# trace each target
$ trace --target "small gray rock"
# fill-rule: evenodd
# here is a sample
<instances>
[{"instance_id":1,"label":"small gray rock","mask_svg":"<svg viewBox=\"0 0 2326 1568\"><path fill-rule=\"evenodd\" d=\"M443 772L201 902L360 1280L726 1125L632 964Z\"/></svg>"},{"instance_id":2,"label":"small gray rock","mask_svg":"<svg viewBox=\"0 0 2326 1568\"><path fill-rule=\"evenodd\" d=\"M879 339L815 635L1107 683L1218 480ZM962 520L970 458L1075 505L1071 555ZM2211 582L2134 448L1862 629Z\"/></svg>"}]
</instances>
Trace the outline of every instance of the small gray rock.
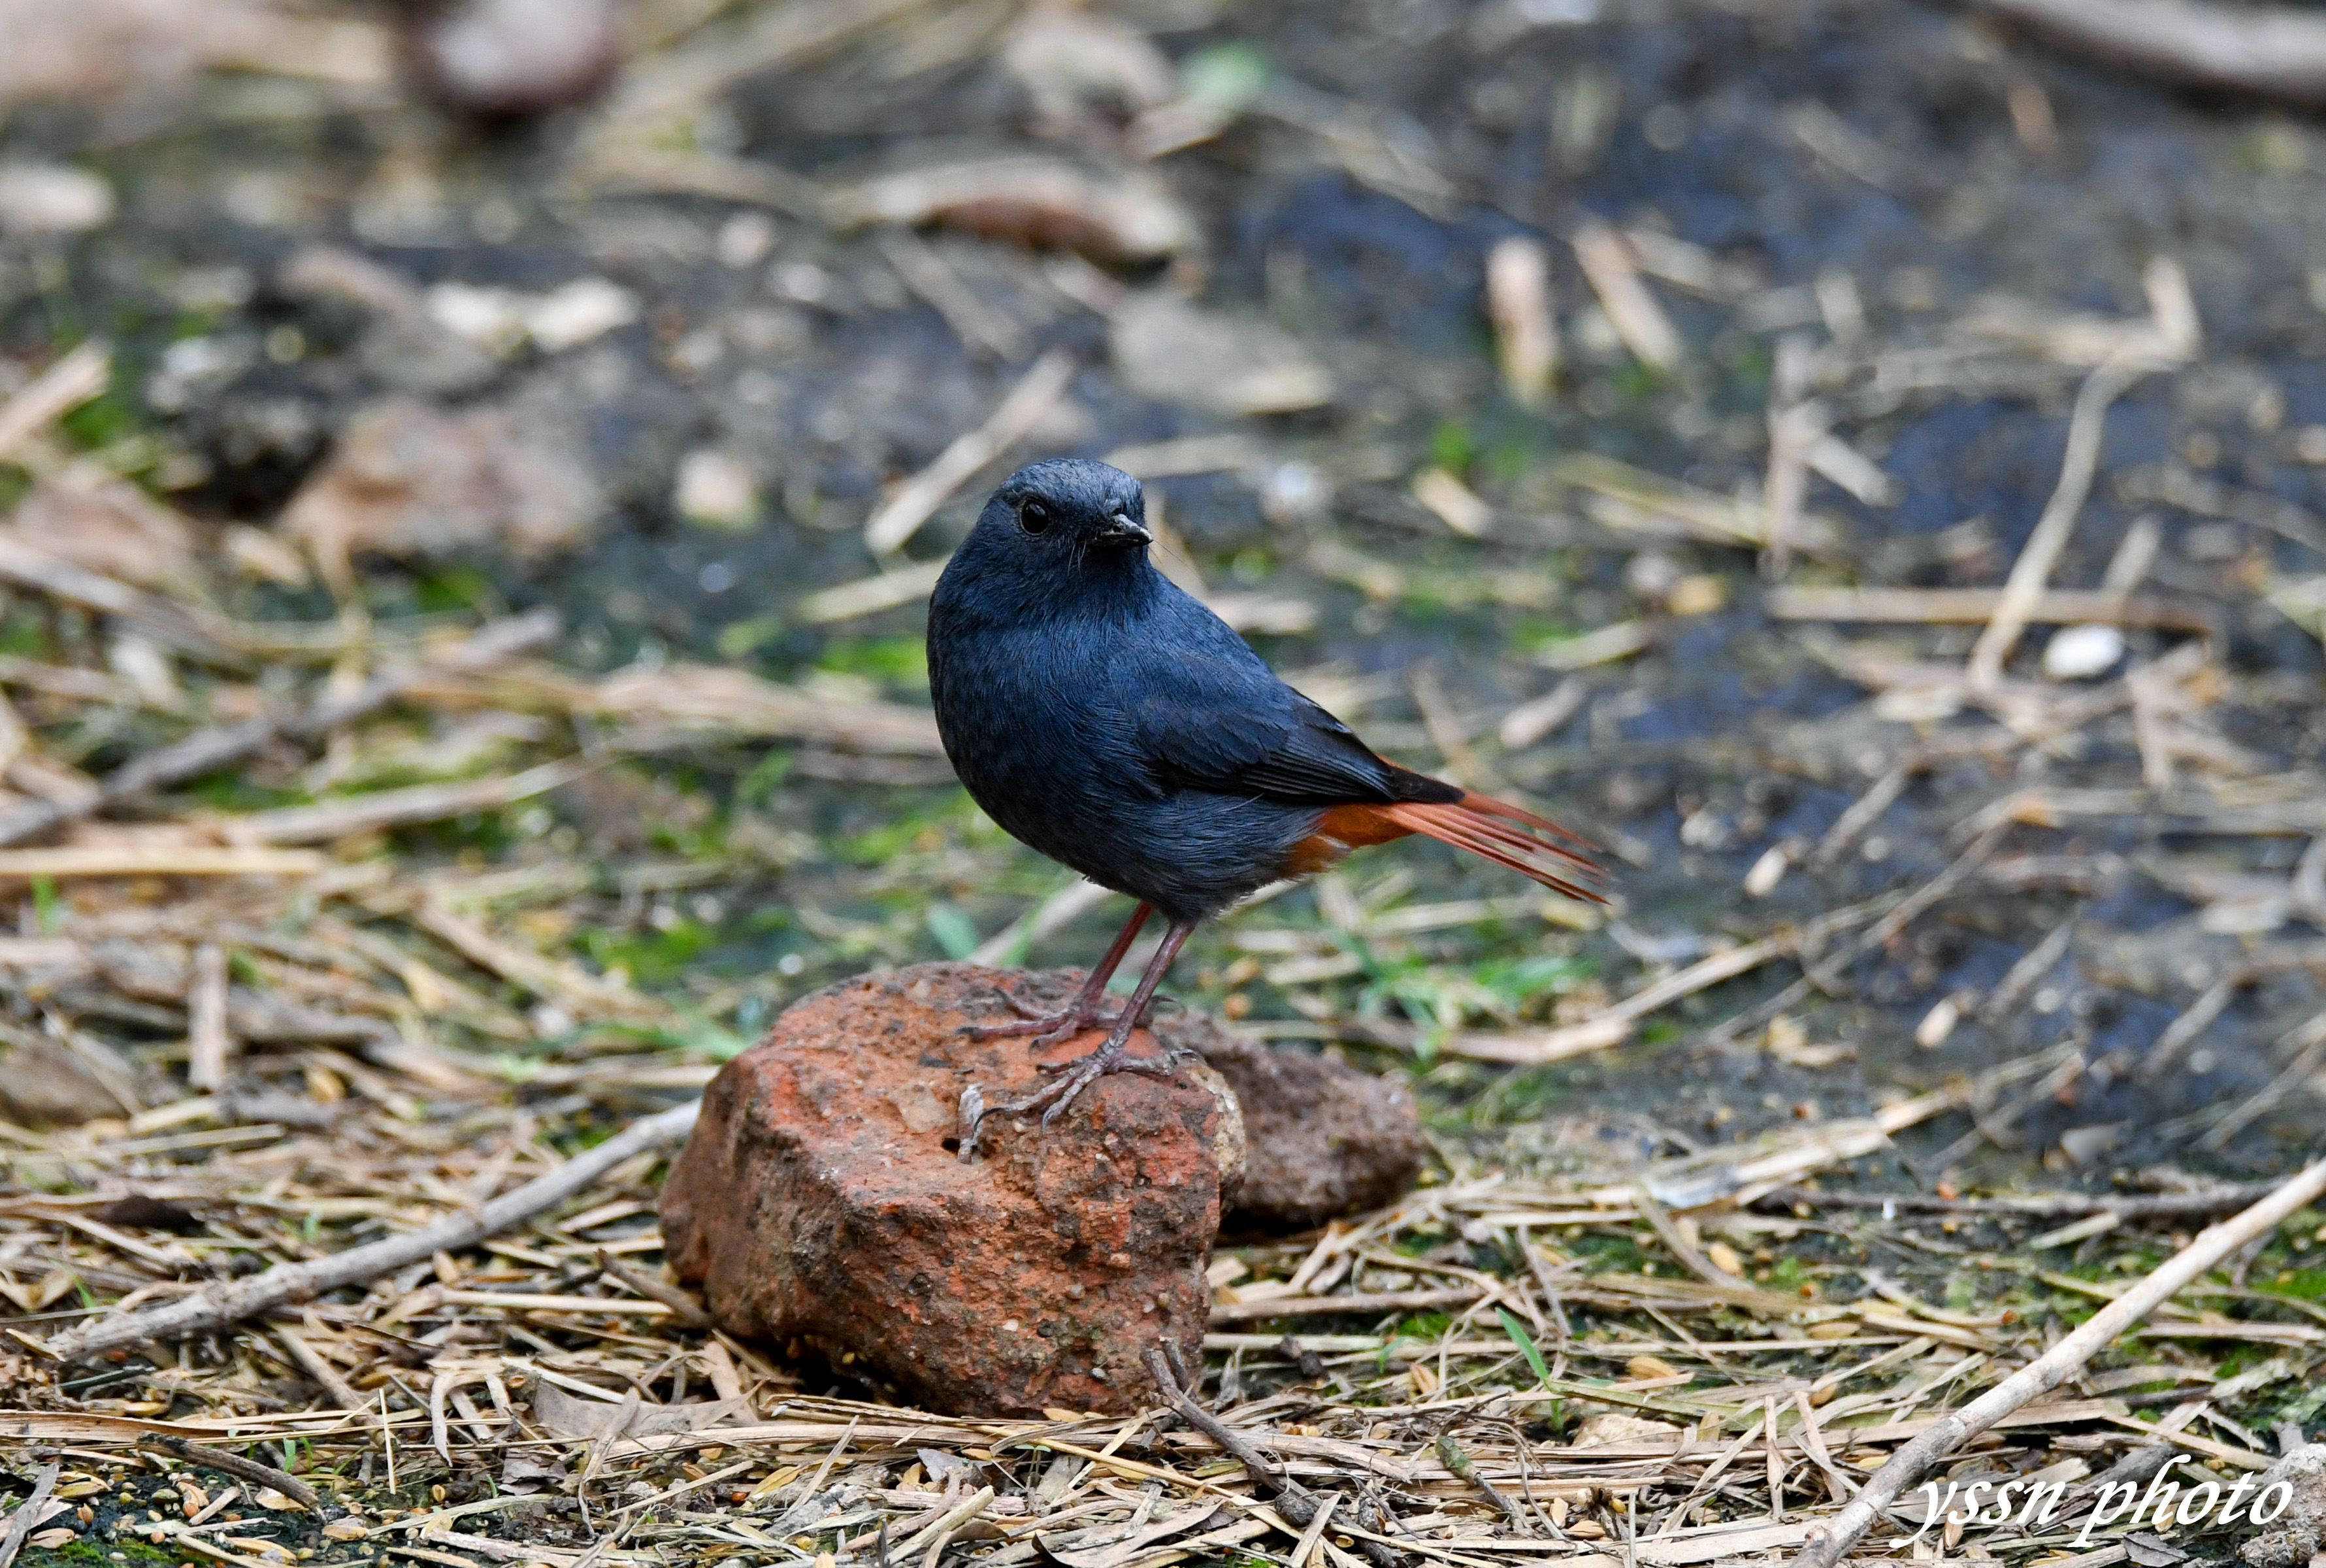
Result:
<instances>
[{"instance_id":1,"label":"small gray rock","mask_svg":"<svg viewBox=\"0 0 2326 1568\"><path fill-rule=\"evenodd\" d=\"M2261 1478L2255 1498L2281 1480L2292 1486L2292 1498L2286 1508L2240 1549L2242 1557L2253 1568L2303 1568L2326 1545L2326 1443L2312 1443L2287 1453Z\"/></svg>"},{"instance_id":2,"label":"small gray rock","mask_svg":"<svg viewBox=\"0 0 2326 1568\"><path fill-rule=\"evenodd\" d=\"M1237 1034L1204 1015L1187 1014L1156 1021L1157 1037L1199 1053L1231 1086L1242 1110L1249 1149L1243 1183L1230 1198L1230 1213L1246 1222L1270 1228L1307 1228L1335 1217L1391 1202L1413 1185L1425 1154L1416 1105L1404 1085L1320 1055L1272 1048Z\"/></svg>"},{"instance_id":3,"label":"small gray rock","mask_svg":"<svg viewBox=\"0 0 2326 1568\"><path fill-rule=\"evenodd\" d=\"M413 40L413 51L423 84L450 108L488 118L514 118L544 114L584 99L601 88L620 65L621 45L618 16L611 0L461 0L423 23Z\"/></svg>"}]
</instances>

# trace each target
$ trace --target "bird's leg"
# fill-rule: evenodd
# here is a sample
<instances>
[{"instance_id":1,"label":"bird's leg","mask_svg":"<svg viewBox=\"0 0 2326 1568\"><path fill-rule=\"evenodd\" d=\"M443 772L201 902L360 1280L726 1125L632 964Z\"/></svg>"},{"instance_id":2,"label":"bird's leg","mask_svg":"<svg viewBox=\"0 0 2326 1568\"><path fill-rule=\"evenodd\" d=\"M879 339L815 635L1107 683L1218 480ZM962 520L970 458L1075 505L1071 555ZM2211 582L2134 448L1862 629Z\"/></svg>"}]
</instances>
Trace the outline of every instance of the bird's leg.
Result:
<instances>
[{"instance_id":1,"label":"bird's leg","mask_svg":"<svg viewBox=\"0 0 2326 1568\"><path fill-rule=\"evenodd\" d=\"M1065 1011L1052 1015L1029 1016L1009 1024L966 1025L961 1032L972 1039L981 1040L1022 1035L1035 1035L1034 1046L1037 1049L1088 1029L1115 1024L1118 1016L1103 1009L1103 1003L1108 985L1153 909L1144 901L1137 905L1107 953L1092 971L1075 999ZM1023 1009L1004 993L1013 1008Z\"/></svg>"},{"instance_id":2,"label":"bird's leg","mask_svg":"<svg viewBox=\"0 0 2326 1568\"><path fill-rule=\"evenodd\" d=\"M1043 1126L1049 1126L1086 1086L1109 1073L1130 1071L1167 1076L1176 1072L1180 1053L1168 1050L1156 1057L1133 1057L1127 1051L1128 1041L1144 1015L1159 983L1195 926L1173 923L1105 1042L1094 1052L1065 1066L1061 1078L1022 1101L994 1108L1013 1115L1043 1109Z\"/></svg>"},{"instance_id":3,"label":"bird's leg","mask_svg":"<svg viewBox=\"0 0 2326 1568\"><path fill-rule=\"evenodd\" d=\"M1168 1048L1157 1057L1132 1057L1126 1045L1152 1001L1155 991L1193 930L1194 924L1171 923L1127 1006L1114 1017L1109 1037L1094 1053L1060 1065L1062 1075L1037 1093L1019 1101L987 1108L976 1084L964 1090L960 1109L959 1160L965 1164L974 1158L985 1118L996 1112L1015 1115L1038 1109L1044 1110L1043 1125L1047 1127L1084 1087L1111 1072L1131 1071L1167 1076L1173 1073L1185 1052ZM1141 905L1107 959L1109 970L1120 964L1121 953L1148 914L1148 905ZM1085 987L1084 997L1095 997L1094 989Z\"/></svg>"}]
</instances>

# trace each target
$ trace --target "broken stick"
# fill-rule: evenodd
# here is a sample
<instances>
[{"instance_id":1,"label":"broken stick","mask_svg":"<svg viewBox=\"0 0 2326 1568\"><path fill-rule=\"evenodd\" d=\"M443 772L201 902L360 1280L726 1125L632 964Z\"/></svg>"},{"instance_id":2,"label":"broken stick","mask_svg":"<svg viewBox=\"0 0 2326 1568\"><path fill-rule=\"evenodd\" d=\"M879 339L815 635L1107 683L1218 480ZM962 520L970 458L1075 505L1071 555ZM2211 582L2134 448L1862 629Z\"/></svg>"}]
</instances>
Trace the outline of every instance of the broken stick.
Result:
<instances>
[{"instance_id":1,"label":"broken stick","mask_svg":"<svg viewBox=\"0 0 2326 1568\"><path fill-rule=\"evenodd\" d=\"M2319 1161L2291 1178L2263 1201L2208 1229L2153 1273L2117 1297L2048 1351L1960 1410L1948 1414L1901 1448L1836 1517L1812 1531L1791 1568L1831 1568L1862 1539L1885 1509L1939 1458L2070 1378L2095 1354L2200 1276L2326 1192L2326 1161Z\"/></svg>"},{"instance_id":2,"label":"broken stick","mask_svg":"<svg viewBox=\"0 0 2326 1568\"><path fill-rule=\"evenodd\" d=\"M417 665L387 670L343 699L323 701L300 714L263 716L229 725L204 729L126 762L104 778L93 797L69 804L48 801L29 801L0 812L0 845L14 844L166 787L197 778L249 756L278 738L316 738L392 703L426 672ZM560 624L554 611L531 612L484 627L426 662L436 670L477 671L553 639Z\"/></svg>"},{"instance_id":3,"label":"broken stick","mask_svg":"<svg viewBox=\"0 0 2326 1568\"><path fill-rule=\"evenodd\" d=\"M5 457L19 444L63 415L104 392L111 378L110 352L101 344L91 340L74 348L0 406L0 457Z\"/></svg>"},{"instance_id":4,"label":"broken stick","mask_svg":"<svg viewBox=\"0 0 2326 1568\"><path fill-rule=\"evenodd\" d=\"M1338 1498L1312 1492L1239 1433L1203 1408L1192 1395L1196 1381L1175 1341L1168 1338L1146 1350L1141 1359L1172 1411L1242 1465L1256 1485L1271 1494L1275 1512L1295 1527L1308 1531L1329 1514ZM1355 1549L1376 1568L1397 1568L1399 1560L1384 1545L1360 1537ZM1304 1554L1297 1552L1290 1560L1297 1564L1304 1562ZM1314 1546L1314 1536L1305 1545Z\"/></svg>"},{"instance_id":5,"label":"broken stick","mask_svg":"<svg viewBox=\"0 0 2326 1568\"><path fill-rule=\"evenodd\" d=\"M1078 366L1067 350L1054 348L1042 356L1011 390L984 424L956 438L929 466L904 481L865 524L865 542L876 557L886 557L902 547L957 488L1028 434L1063 394Z\"/></svg>"},{"instance_id":6,"label":"broken stick","mask_svg":"<svg viewBox=\"0 0 2326 1568\"><path fill-rule=\"evenodd\" d=\"M5 1533L0 1533L0 1568L7 1568L14 1561L34 1525L39 1521L60 1472L60 1465L52 1461L42 1466L29 1495L10 1517Z\"/></svg>"},{"instance_id":7,"label":"broken stick","mask_svg":"<svg viewBox=\"0 0 2326 1568\"><path fill-rule=\"evenodd\" d=\"M313 1489L284 1471L213 1447L194 1443L183 1438L164 1434L144 1433L138 1438L138 1446L156 1448L189 1463L203 1466L278 1492L312 1512L319 1508L322 1499Z\"/></svg>"},{"instance_id":8,"label":"broken stick","mask_svg":"<svg viewBox=\"0 0 2326 1568\"><path fill-rule=\"evenodd\" d=\"M2312 105L2326 103L2326 20L2297 5L2228 6L2186 0L1980 0L1981 8L2042 32L2071 47L2110 59L2147 73L2212 88L2242 90Z\"/></svg>"},{"instance_id":9,"label":"broken stick","mask_svg":"<svg viewBox=\"0 0 2326 1568\"><path fill-rule=\"evenodd\" d=\"M2006 659L2045 595L2052 569L2073 532L2096 476L2108 407L2138 375L2138 369L2110 363L2097 367L2086 379L2071 413L2061 473L2053 493L2007 579L1992 616L1973 651L1966 673L1974 691L1991 691L2000 684Z\"/></svg>"},{"instance_id":10,"label":"broken stick","mask_svg":"<svg viewBox=\"0 0 2326 1568\"><path fill-rule=\"evenodd\" d=\"M2275 1183L2237 1183L2190 1192L2135 1194L2058 1192L1949 1199L1922 1192L1887 1193L1800 1188L1782 1189L1768 1195L1767 1202L1787 1208L1798 1202L1818 1207L1893 1211L1900 1213L2009 1216L2024 1219L2047 1219L2107 1213L2124 1219L2174 1218L2216 1214L2247 1206L2275 1191Z\"/></svg>"},{"instance_id":11,"label":"broken stick","mask_svg":"<svg viewBox=\"0 0 2326 1568\"><path fill-rule=\"evenodd\" d=\"M349 1285L359 1284L430 1257L438 1251L456 1252L545 1211L587 1188L627 1158L683 1139L694 1125L700 1102L690 1102L633 1124L614 1137L472 1212L457 1215L421 1229L303 1263L278 1265L247 1279L225 1281L156 1307L109 1316L55 1336L45 1348L61 1362L117 1348L214 1329Z\"/></svg>"}]
</instances>

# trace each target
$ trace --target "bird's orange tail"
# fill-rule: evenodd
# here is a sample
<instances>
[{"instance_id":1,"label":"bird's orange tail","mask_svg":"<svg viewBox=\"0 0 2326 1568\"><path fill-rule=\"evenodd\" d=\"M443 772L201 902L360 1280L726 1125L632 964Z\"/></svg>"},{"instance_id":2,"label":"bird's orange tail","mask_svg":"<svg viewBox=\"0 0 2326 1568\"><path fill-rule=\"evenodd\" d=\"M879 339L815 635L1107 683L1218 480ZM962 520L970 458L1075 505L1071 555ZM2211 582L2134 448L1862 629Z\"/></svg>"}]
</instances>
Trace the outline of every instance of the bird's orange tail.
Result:
<instances>
[{"instance_id":1,"label":"bird's orange tail","mask_svg":"<svg viewBox=\"0 0 2326 1568\"><path fill-rule=\"evenodd\" d=\"M1295 848L1281 874L1297 877L1326 868L1353 849L1419 833L1496 862L1570 897L1605 903L1601 868L1586 855L1590 846L1574 834L1522 808L1473 792L1456 801L1439 803L1354 803L1333 808L1321 818L1316 833Z\"/></svg>"},{"instance_id":2,"label":"bird's orange tail","mask_svg":"<svg viewBox=\"0 0 2326 1568\"><path fill-rule=\"evenodd\" d=\"M1421 834L1503 865L1569 897L1604 904L1603 871L1584 851L1590 847L1581 839L1537 814L1473 791L1457 802L1441 803L1403 803L1378 808L1388 821L1410 832Z\"/></svg>"}]
</instances>

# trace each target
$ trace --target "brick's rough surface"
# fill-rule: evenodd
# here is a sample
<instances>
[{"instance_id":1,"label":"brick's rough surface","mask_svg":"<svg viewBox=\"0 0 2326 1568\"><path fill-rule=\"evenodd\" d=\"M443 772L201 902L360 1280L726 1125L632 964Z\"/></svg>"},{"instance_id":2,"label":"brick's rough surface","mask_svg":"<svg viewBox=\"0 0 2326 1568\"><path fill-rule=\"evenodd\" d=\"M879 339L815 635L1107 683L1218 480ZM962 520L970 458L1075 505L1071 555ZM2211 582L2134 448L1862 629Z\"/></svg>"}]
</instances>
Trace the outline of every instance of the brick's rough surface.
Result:
<instances>
[{"instance_id":1,"label":"brick's rough surface","mask_svg":"<svg viewBox=\"0 0 2326 1568\"><path fill-rule=\"evenodd\" d=\"M1065 992L1065 979L935 963L847 982L805 999L778 1018L765 1042L730 1062L708 1089L700 1123L674 1168L660 1207L670 1262L681 1279L697 1283L721 1325L741 1335L813 1345L836 1362L850 1354L924 1407L963 1414L1034 1415L1049 1406L1126 1412L1154 1402L1141 1353L1168 1335L1196 1359L1209 1308L1204 1274L1220 1220L1223 1192L1241 1180L1245 1140L1235 1099L1216 1072L1194 1061L1171 1078L1125 1072L1098 1081L1047 1131L1033 1118L991 1118L975 1164L959 1164L954 1139L961 1091L976 1081L989 1106L1025 1097L1045 1081L1023 1039L972 1042L959 1026L1013 1017L1001 988L1037 1007ZM1078 1056L1098 1043L1094 1033L1043 1053L1051 1062ZM1134 1052L1159 1049L1141 1030Z\"/></svg>"}]
</instances>

